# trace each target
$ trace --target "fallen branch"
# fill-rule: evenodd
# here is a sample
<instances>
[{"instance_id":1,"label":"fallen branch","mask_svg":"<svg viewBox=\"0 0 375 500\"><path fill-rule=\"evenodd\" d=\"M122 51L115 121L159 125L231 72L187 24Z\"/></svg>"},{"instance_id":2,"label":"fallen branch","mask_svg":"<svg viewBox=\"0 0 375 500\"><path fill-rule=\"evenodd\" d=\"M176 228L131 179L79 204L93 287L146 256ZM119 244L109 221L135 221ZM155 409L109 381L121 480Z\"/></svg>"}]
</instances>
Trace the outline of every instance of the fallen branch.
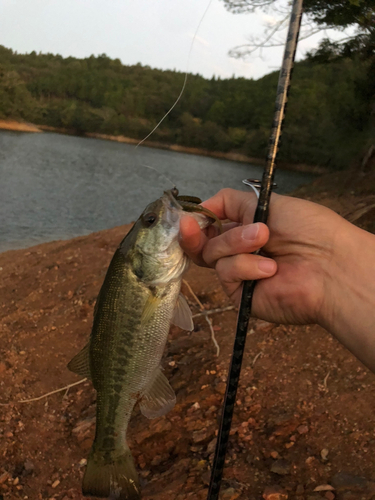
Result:
<instances>
[{"instance_id":1,"label":"fallen branch","mask_svg":"<svg viewBox=\"0 0 375 500\"><path fill-rule=\"evenodd\" d=\"M211 315L214 314L228 311L236 309L235 308L235 306L230 306L223 308L219 308L208 310L204 312L198 313L192 316L194 318L198 317Z\"/></svg>"},{"instance_id":2,"label":"fallen branch","mask_svg":"<svg viewBox=\"0 0 375 500\"><path fill-rule=\"evenodd\" d=\"M211 319L209 318L207 314L206 313L205 318L206 320L209 325L211 333L211 338L216 348L216 353L217 357L219 356L220 352L220 348L216 340L214 331Z\"/></svg>"},{"instance_id":3,"label":"fallen branch","mask_svg":"<svg viewBox=\"0 0 375 500\"><path fill-rule=\"evenodd\" d=\"M258 353L254 358L252 362L252 366L253 368L256 362L263 353L262 352L262 351Z\"/></svg>"},{"instance_id":4,"label":"fallen branch","mask_svg":"<svg viewBox=\"0 0 375 500\"><path fill-rule=\"evenodd\" d=\"M201 310L203 310L205 309L203 305L192 289L188 282L185 280L183 280L183 282L187 287L189 290L191 294L198 304Z\"/></svg>"},{"instance_id":5,"label":"fallen branch","mask_svg":"<svg viewBox=\"0 0 375 500\"><path fill-rule=\"evenodd\" d=\"M363 207L360 208L349 214L347 217L348 221L353 223L357 221L359 219L364 215L365 215L371 210L375 208L375 204L370 204L370 205Z\"/></svg>"},{"instance_id":6,"label":"fallen branch","mask_svg":"<svg viewBox=\"0 0 375 500\"><path fill-rule=\"evenodd\" d=\"M216 340L214 331L211 319L207 316L210 314L214 314L214 312L221 312L221 310L219 309L215 309L210 311L206 311L203 305L198 298L187 281L183 279L183 282L187 287L199 306L202 312L195 315L192 317L204 316L208 324L210 329L212 342L213 342L216 349L216 353L217 357L219 356L220 352L220 348ZM228 310L234 308L233 306L229 306L229 308L224 308L224 310Z\"/></svg>"},{"instance_id":7,"label":"fallen branch","mask_svg":"<svg viewBox=\"0 0 375 500\"><path fill-rule=\"evenodd\" d=\"M58 393L62 391L67 391L72 387L76 386L83 383L83 382L87 381L87 377L78 381L63 387L47 393L35 398L20 400L13 403L0 403L0 406L9 406L10 404L27 403L38 401L43 399L51 395Z\"/></svg>"}]
</instances>

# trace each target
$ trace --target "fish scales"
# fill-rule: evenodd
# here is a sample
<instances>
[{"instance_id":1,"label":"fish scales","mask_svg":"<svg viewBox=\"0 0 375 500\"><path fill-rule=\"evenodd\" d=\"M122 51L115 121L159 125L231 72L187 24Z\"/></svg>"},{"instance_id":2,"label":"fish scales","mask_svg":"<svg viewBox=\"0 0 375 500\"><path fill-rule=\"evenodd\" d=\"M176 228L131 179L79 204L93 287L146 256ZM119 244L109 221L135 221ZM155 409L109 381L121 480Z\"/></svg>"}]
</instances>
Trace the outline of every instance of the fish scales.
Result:
<instances>
[{"instance_id":1,"label":"fish scales","mask_svg":"<svg viewBox=\"0 0 375 500\"><path fill-rule=\"evenodd\" d=\"M92 363L93 383L98 393L103 395L98 405L98 429L103 429L104 439L108 438L108 428L100 424L109 424L113 426L113 437L116 433L114 429L126 429L132 409L142 390L159 364L165 345L170 326L170 321L180 289L180 282L174 282L165 286L163 292L165 299L155 311L153 316L154 320L142 328L140 315L136 314L145 302L150 294L149 290L143 285L135 282L132 287L124 287L123 283L128 283L133 278L128 270L126 279L110 284L107 293L112 297L109 301L109 306L102 309L98 308L97 319L94 323L90 350ZM121 450L125 435L118 435L116 440ZM98 444L102 436L97 436ZM125 309L122 305L131 304ZM112 335L106 335L111 331Z\"/></svg>"},{"instance_id":2,"label":"fish scales","mask_svg":"<svg viewBox=\"0 0 375 500\"><path fill-rule=\"evenodd\" d=\"M97 415L95 436L83 481L83 494L97 497L124 500L140 500L140 490L137 473L126 440L126 431L134 405L139 402L142 413L149 418L155 418L168 412L175 405L175 394L159 367L171 322L187 330L193 327L191 313L185 300L180 294L182 275L188 265L188 260L178 244L179 222L186 208L203 228L213 222L212 214L199 207L194 214L194 205L199 199L178 199L178 190L164 192L163 197L148 206L116 251L110 264L95 306L93 327L88 345L67 365L72 371L91 378L97 393Z\"/></svg>"}]
</instances>

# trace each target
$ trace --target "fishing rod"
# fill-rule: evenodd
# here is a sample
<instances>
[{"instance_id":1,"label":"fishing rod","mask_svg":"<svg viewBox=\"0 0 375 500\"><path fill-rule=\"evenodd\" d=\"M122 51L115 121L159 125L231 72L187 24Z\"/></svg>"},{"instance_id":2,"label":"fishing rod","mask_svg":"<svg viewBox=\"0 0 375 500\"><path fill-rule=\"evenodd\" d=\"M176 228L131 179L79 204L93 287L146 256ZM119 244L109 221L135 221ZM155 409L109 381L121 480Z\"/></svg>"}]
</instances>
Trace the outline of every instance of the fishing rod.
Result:
<instances>
[{"instance_id":1,"label":"fishing rod","mask_svg":"<svg viewBox=\"0 0 375 500\"><path fill-rule=\"evenodd\" d=\"M208 496L206 500L217 500L219 495L229 437L241 368L251 310L252 302L256 281L244 281L238 317L236 333L224 400L223 408L212 469ZM302 15L303 0L294 0L292 10L281 70L279 76L274 117L270 138L266 164L261 183L258 202L254 217L254 223L260 222L267 223L270 198L273 185L274 172L286 107L292 71L298 39ZM250 184L251 180L244 182Z\"/></svg>"}]
</instances>

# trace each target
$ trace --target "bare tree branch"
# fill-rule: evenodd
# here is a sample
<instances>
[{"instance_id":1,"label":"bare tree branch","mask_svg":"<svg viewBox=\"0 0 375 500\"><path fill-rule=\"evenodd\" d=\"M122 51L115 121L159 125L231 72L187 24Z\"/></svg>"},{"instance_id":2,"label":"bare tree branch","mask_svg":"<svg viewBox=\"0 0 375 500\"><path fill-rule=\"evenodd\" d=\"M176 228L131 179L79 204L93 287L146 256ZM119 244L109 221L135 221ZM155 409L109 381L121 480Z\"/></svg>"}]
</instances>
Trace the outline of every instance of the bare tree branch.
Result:
<instances>
[{"instance_id":1,"label":"bare tree branch","mask_svg":"<svg viewBox=\"0 0 375 500\"><path fill-rule=\"evenodd\" d=\"M275 23L266 25L263 37L248 37L249 43L243 44L235 47L229 51L229 56L236 58L245 58L256 52L267 48L285 46L285 32L288 26L289 16L289 11L286 15L281 9L274 9L283 14L283 17ZM299 39L300 41L308 38L316 34L325 30L327 28L318 26L307 19L302 25ZM277 35L281 35L278 38Z\"/></svg>"},{"instance_id":2,"label":"bare tree branch","mask_svg":"<svg viewBox=\"0 0 375 500\"><path fill-rule=\"evenodd\" d=\"M263 9L273 4L276 0L224 0L225 8L236 14L254 12L259 8Z\"/></svg>"},{"instance_id":3,"label":"bare tree branch","mask_svg":"<svg viewBox=\"0 0 375 500\"><path fill-rule=\"evenodd\" d=\"M265 31L265 38L261 42L257 42L258 39L253 37L249 38L250 43L243 45L235 47L229 51L229 55L236 58L243 57L244 54L249 55L256 51L259 47L265 47L276 46L273 44L267 45L267 42L269 42L275 34L286 27L288 21L289 15L284 17L273 26L268 26Z\"/></svg>"},{"instance_id":4,"label":"bare tree branch","mask_svg":"<svg viewBox=\"0 0 375 500\"><path fill-rule=\"evenodd\" d=\"M282 0L223 0L226 9L234 14L263 12L272 16L275 21L266 23L263 36L254 36L248 37L248 42L237 46L229 51L229 56L236 58L245 58L258 52L261 57L263 49L285 45L285 37L290 11L290 1ZM352 10L351 15L347 16L346 6L332 2L327 3L316 1L306 9L303 19L300 36L300 40L306 39L322 31L333 29L337 31L344 31L350 27L356 29L356 33L353 37L349 36L335 42L337 44L345 44L349 39L357 40L362 32L367 36L374 31L375 10L371 5L360 11L360 15ZM326 39L332 40L328 33Z\"/></svg>"}]
</instances>

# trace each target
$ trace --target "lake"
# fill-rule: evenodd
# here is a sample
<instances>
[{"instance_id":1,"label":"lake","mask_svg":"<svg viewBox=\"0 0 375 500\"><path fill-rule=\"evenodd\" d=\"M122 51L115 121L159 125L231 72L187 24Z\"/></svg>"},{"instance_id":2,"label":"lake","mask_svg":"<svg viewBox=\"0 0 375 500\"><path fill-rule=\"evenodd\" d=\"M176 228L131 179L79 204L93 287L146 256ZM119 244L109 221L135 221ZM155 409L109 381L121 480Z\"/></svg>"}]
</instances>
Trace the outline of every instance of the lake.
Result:
<instances>
[{"instance_id":1,"label":"lake","mask_svg":"<svg viewBox=\"0 0 375 500\"><path fill-rule=\"evenodd\" d=\"M224 187L248 190L241 182L244 178L261 178L263 168L254 165L143 147L137 149L132 145L96 139L70 136L52 133L37 134L0 131L0 251L31 246L42 242L68 238L131 222L137 218L148 203L161 196L163 191L173 186L162 174L167 175L178 188L181 194L189 194L205 199ZM278 193L286 193L314 179L314 175L281 170L277 170ZM157 169L159 173L145 165Z\"/></svg>"}]
</instances>

